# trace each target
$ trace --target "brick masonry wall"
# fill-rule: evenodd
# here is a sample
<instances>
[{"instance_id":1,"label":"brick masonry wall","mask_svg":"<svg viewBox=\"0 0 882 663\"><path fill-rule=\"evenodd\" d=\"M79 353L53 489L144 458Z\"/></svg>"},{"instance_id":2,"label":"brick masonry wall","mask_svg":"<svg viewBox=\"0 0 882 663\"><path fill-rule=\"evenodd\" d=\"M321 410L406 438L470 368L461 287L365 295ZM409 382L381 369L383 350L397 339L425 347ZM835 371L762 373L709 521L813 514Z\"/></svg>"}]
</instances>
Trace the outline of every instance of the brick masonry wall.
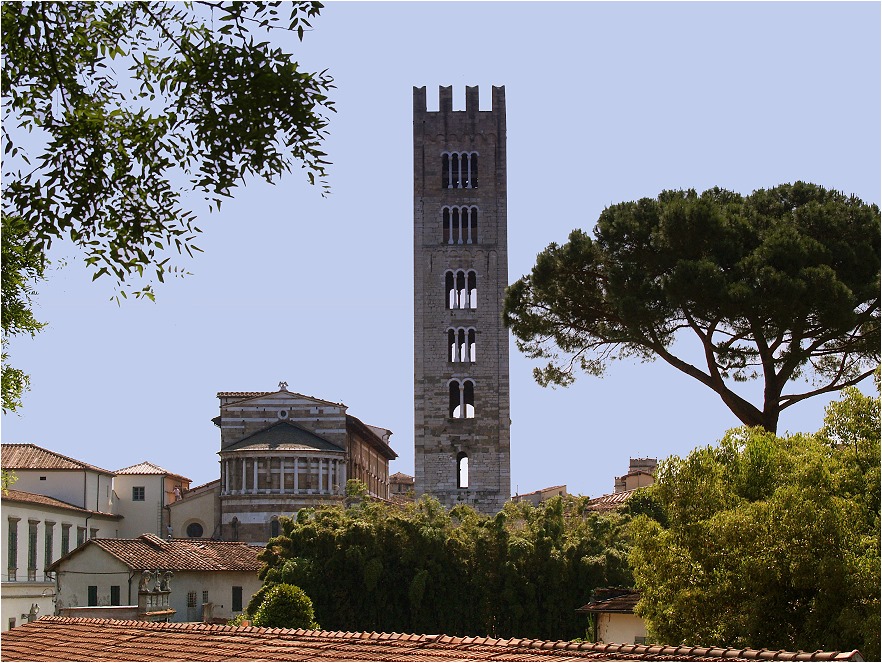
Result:
<instances>
[{"instance_id":1,"label":"brick masonry wall","mask_svg":"<svg viewBox=\"0 0 882 663\"><path fill-rule=\"evenodd\" d=\"M418 496L427 492L449 507L462 502L488 513L496 513L510 497L509 390L508 335L501 318L504 291L507 284L507 209L505 113L504 88L493 87L491 111L478 110L478 87L466 87L466 111L452 111L452 88L440 88L439 112L426 112L426 88L414 88L414 233L415 363L415 491ZM478 243L452 245L443 242L442 208L452 206L478 206ZM478 188L442 188L442 155L446 151L478 153ZM477 309L449 310L446 304L445 273L453 268L477 272ZM450 379L467 379L475 382L475 418L455 419L448 416ZM472 326L476 331L476 362L463 363L449 362L447 329ZM469 488L457 488L457 456L463 452L469 457Z\"/></svg>"}]
</instances>

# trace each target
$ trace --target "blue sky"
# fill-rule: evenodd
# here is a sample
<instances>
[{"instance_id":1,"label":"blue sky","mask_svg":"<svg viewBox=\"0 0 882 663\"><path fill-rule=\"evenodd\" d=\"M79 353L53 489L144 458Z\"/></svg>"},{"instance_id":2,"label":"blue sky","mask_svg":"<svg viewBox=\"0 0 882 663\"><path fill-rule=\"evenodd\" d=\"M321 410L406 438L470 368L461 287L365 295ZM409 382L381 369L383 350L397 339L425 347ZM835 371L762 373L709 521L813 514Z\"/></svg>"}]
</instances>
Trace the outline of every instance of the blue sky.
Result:
<instances>
[{"instance_id":1,"label":"blue sky","mask_svg":"<svg viewBox=\"0 0 882 663\"><path fill-rule=\"evenodd\" d=\"M192 275L159 286L156 302L111 303L111 284L92 281L71 247L57 246L52 257L67 264L53 268L37 299L37 316L50 324L36 339L17 339L11 346L13 363L30 372L33 386L20 413L2 417L3 442L31 442L112 470L147 459L201 483L218 477L219 430L209 420L218 414L217 391L274 390L283 379L291 390L347 404L354 417L393 430L394 471L413 472L412 87L427 85L430 109L437 107L437 86L454 85L454 107L464 108L465 85L480 85L482 109L488 107L491 84L507 86L509 270L512 281L531 270L536 254L577 227L590 229L604 206L676 188L725 187L743 193L800 179L880 203L880 5L876 3L636 3L546 2L355 3L331 2L302 42L276 35L307 69L329 69L337 84L328 151L332 194L326 199L296 171L274 186L252 181L216 214L199 207L203 253L187 264ZM663 363L616 363L602 380L584 375L568 389L542 389L531 380L532 365L511 343L512 489L526 492L557 483L592 497L612 490L614 476L626 472L629 456L668 456L713 443L737 422L716 395ZM815 397L783 412L780 431L817 431L828 399Z\"/></svg>"}]
</instances>

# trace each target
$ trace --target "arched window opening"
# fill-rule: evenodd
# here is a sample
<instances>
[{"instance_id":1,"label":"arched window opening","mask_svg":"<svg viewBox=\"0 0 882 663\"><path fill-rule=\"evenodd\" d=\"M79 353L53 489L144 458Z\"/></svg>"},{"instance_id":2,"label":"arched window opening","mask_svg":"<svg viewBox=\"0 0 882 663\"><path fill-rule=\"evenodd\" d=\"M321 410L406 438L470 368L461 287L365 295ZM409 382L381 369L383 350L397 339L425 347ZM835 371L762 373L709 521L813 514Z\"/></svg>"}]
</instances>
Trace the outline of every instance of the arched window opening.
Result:
<instances>
[{"instance_id":1,"label":"arched window opening","mask_svg":"<svg viewBox=\"0 0 882 663\"><path fill-rule=\"evenodd\" d=\"M455 272L448 270L445 274L445 287L446 307L449 309L477 309L477 279L476 272L469 270L467 271L459 270Z\"/></svg>"},{"instance_id":2,"label":"arched window opening","mask_svg":"<svg viewBox=\"0 0 882 663\"><path fill-rule=\"evenodd\" d=\"M204 530L203 526L199 522L194 522L187 525L186 529L186 533L187 537L192 538L200 538L203 536Z\"/></svg>"},{"instance_id":3,"label":"arched window opening","mask_svg":"<svg viewBox=\"0 0 882 663\"><path fill-rule=\"evenodd\" d=\"M468 488L469 484L469 463L467 454L460 452L457 456L457 488L463 489L464 488Z\"/></svg>"},{"instance_id":4,"label":"arched window opening","mask_svg":"<svg viewBox=\"0 0 882 663\"><path fill-rule=\"evenodd\" d=\"M448 361L453 363L466 362L476 362L476 330L473 328L463 328L455 329L451 328L447 330L447 353Z\"/></svg>"},{"instance_id":5,"label":"arched window opening","mask_svg":"<svg viewBox=\"0 0 882 663\"><path fill-rule=\"evenodd\" d=\"M449 385L449 416L454 419L471 418L475 418L474 384L472 380L465 380L461 382L457 380L452 380Z\"/></svg>"},{"instance_id":6,"label":"arched window opening","mask_svg":"<svg viewBox=\"0 0 882 663\"><path fill-rule=\"evenodd\" d=\"M451 226L451 209L446 207L442 209L443 228L442 241L447 244L453 244L453 232Z\"/></svg>"},{"instance_id":7,"label":"arched window opening","mask_svg":"<svg viewBox=\"0 0 882 663\"><path fill-rule=\"evenodd\" d=\"M442 188L450 189L473 188L478 188L478 152L451 152L442 154L442 173L441 182Z\"/></svg>"},{"instance_id":8,"label":"arched window opening","mask_svg":"<svg viewBox=\"0 0 882 663\"><path fill-rule=\"evenodd\" d=\"M234 517L231 522L232 534L232 541L239 541L239 521L237 517Z\"/></svg>"},{"instance_id":9,"label":"arched window opening","mask_svg":"<svg viewBox=\"0 0 882 663\"><path fill-rule=\"evenodd\" d=\"M446 303L447 309L453 309L457 308L457 298L455 282L455 276L453 272L449 271L445 273L445 283Z\"/></svg>"},{"instance_id":10,"label":"arched window opening","mask_svg":"<svg viewBox=\"0 0 882 663\"><path fill-rule=\"evenodd\" d=\"M278 537L280 534L280 524L278 518L275 517L270 520L270 537Z\"/></svg>"},{"instance_id":11,"label":"arched window opening","mask_svg":"<svg viewBox=\"0 0 882 663\"><path fill-rule=\"evenodd\" d=\"M454 206L442 208L442 242L449 245L478 243L478 234L477 230L478 218L478 207L474 206L468 207L460 207Z\"/></svg>"}]
</instances>

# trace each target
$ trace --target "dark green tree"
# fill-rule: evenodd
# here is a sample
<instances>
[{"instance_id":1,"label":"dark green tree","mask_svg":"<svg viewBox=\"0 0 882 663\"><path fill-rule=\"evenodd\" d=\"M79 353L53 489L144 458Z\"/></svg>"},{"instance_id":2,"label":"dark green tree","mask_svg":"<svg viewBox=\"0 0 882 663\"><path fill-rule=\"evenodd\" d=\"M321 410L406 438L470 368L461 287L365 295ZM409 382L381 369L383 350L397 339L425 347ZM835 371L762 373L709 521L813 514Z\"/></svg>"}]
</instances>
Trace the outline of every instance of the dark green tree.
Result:
<instances>
[{"instance_id":1,"label":"dark green tree","mask_svg":"<svg viewBox=\"0 0 882 663\"><path fill-rule=\"evenodd\" d=\"M717 188L698 194L694 191L663 191L657 198L617 204L602 211L592 237L577 229L564 246L552 244L538 256L531 274L518 280L506 292L504 319L529 357L550 359L546 367L533 369L539 384L571 384L576 367L599 377L611 360L635 357L645 361L659 358L713 390L742 423L775 432L781 411L805 399L853 385L868 376L879 363L880 333L880 208L812 184L796 182L744 196ZM763 404L756 406L731 389L731 383L755 379L763 379ZM695 339L704 363L693 364L673 352L674 339ZM807 390L788 393L786 387L803 374L815 380Z\"/></svg>"},{"instance_id":2,"label":"dark green tree","mask_svg":"<svg viewBox=\"0 0 882 663\"><path fill-rule=\"evenodd\" d=\"M185 273L177 258L198 251L194 197L205 197L208 209L216 209L251 177L273 182L296 167L304 169L310 182L320 182L327 192L327 162L321 148L333 103L326 95L333 86L330 75L301 70L293 55L267 41L270 31L288 31L301 39L322 6L319 2L14 2L2 3L3 213L24 225L20 232L3 233L4 311L7 282L25 282L37 275L31 262L22 269L16 261L7 261L7 243L27 239L27 258L44 256L54 241L68 240L82 251L95 279L105 275L114 280L118 296L154 297L154 282ZM3 372L4 409L18 404L28 377L18 369Z\"/></svg>"},{"instance_id":3,"label":"dark green tree","mask_svg":"<svg viewBox=\"0 0 882 663\"><path fill-rule=\"evenodd\" d=\"M365 499L354 502L348 507L299 512L297 521L283 520L283 535L270 541L262 557L267 566L260 573L266 587L282 581L299 585L313 599L317 619L328 629L509 636L562 639L585 636L585 620L574 611L586 601L596 586L630 584L623 518L585 513L585 499L556 499L538 508L525 504L509 504L493 518L461 505L448 512L436 501L425 497L416 503L402 508Z\"/></svg>"},{"instance_id":4,"label":"dark green tree","mask_svg":"<svg viewBox=\"0 0 882 663\"><path fill-rule=\"evenodd\" d=\"M19 216L2 215L2 294L2 391L2 409L4 413L15 410L21 406L22 395L29 389L29 377L23 370L13 367L8 361L7 345L11 337L24 334L33 336L45 325L35 319L32 310L32 300L35 284L44 278L46 262L43 254L30 243L30 234L26 224Z\"/></svg>"},{"instance_id":5,"label":"dark green tree","mask_svg":"<svg viewBox=\"0 0 882 663\"><path fill-rule=\"evenodd\" d=\"M865 398L854 388L845 391L843 400L828 409L827 426L817 435L795 435L782 439L759 428L731 430L718 446L697 449L684 458L673 457L660 464L655 484L644 491L654 506L633 520L632 570L642 597L637 609L659 642L798 650L860 650L870 660L880 655L880 474L879 401ZM838 431L833 439L825 433L832 424Z\"/></svg>"}]
</instances>

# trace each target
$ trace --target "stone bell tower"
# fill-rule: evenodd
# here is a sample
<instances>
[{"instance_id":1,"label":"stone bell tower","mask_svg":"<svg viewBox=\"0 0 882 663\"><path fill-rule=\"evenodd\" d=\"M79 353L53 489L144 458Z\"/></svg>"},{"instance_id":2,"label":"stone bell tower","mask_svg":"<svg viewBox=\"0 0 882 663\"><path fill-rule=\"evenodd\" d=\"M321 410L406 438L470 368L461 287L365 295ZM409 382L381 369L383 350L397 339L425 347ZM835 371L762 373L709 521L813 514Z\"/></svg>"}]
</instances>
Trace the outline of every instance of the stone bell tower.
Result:
<instances>
[{"instance_id":1,"label":"stone bell tower","mask_svg":"<svg viewBox=\"0 0 882 663\"><path fill-rule=\"evenodd\" d=\"M496 513L510 497L510 428L508 334L502 322L503 296L508 283L507 246L506 127L504 87L492 87L492 111L479 111L479 87L466 87L466 110L452 110L452 87L440 87L439 111L427 112L425 87L414 88L413 128L414 178L415 492L434 496L448 507L465 502L483 513Z\"/></svg>"}]
</instances>

